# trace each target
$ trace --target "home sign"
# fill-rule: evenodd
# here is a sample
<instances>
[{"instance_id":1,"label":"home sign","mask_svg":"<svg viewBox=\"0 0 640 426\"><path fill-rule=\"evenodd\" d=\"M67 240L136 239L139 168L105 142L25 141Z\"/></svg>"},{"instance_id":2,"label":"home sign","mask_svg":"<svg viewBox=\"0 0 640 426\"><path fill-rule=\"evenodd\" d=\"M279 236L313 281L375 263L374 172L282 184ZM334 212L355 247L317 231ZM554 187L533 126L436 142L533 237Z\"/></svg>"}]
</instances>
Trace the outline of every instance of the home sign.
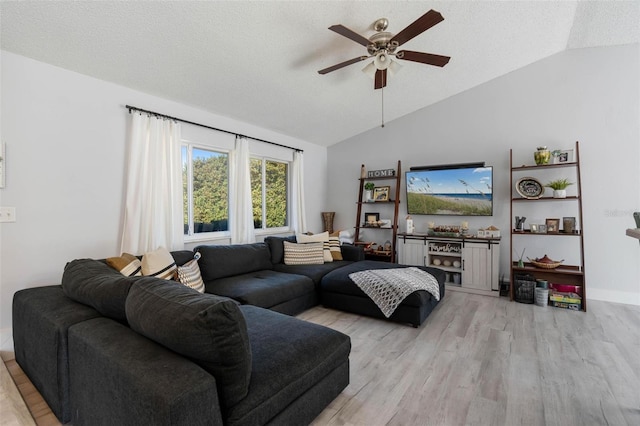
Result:
<instances>
[{"instance_id":1,"label":"home sign","mask_svg":"<svg viewBox=\"0 0 640 426\"><path fill-rule=\"evenodd\" d=\"M395 175L395 169L386 169L382 170L374 170L368 171L368 173L367 177L371 178L388 177L394 177Z\"/></svg>"}]
</instances>

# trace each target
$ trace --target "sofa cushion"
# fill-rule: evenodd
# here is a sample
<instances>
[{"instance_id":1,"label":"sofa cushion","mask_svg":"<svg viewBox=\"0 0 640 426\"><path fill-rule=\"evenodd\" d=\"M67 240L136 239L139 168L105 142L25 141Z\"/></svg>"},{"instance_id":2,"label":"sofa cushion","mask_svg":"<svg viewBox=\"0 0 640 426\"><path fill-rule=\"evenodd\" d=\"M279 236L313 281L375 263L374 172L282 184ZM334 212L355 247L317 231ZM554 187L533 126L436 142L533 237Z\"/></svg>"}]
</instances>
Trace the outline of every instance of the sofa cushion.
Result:
<instances>
[{"instance_id":1,"label":"sofa cushion","mask_svg":"<svg viewBox=\"0 0 640 426\"><path fill-rule=\"evenodd\" d=\"M263 270L206 282L206 292L231 298L243 304L248 304L265 308L270 308L309 293L315 292L315 285L308 277L299 275L278 272L271 270Z\"/></svg>"},{"instance_id":2,"label":"sofa cushion","mask_svg":"<svg viewBox=\"0 0 640 426\"><path fill-rule=\"evenodd\" d=\"M323 250L323 242L308 243L302 244L292 243L285 241L284 246L285 253L284 258L284 263L287 265L301 265L322 264L324 263Z\"/></svg>"},{"instance_id":3,"label":"sofa cushion","mask_svg":"<svg viewBox=\"0 0 640 426\"><path fill-rule=\"evenodd\" d=\"M268 248L265 243L254 243L252 244L226 245L208 245L195 247L195 251L199 252L202 256L199 262L200 270L205 284L209 281L221 278L239 275L261 270L268 270L272 269L271 256Z\"/></svg>"},{"instance_id":4,"label":"sofa cushion","mask_svg":"<svg viewBox=\"0 0 640 426\"><path fill-rule=\"evenodd\" d=\"M274 265L274 270L278 272L301 275L311 278L316 286L320 283L323 277L330 272L352 263L349 261L333 261L335 262L309 265L288 265L282 264Z\"/></svg>"},{"instance_id":5,"label":"sofa cushion","mask_svg":"<svg viewBox=\"0 0 640 426\"><path fill-rule=\"evenodd\" d=\"M265 242L269 248L271 255L271 261L274 265L284 262L284 241L295 243L296 241L296 235L286 237L270 236L265 238Z\"/></svg>"},{"instance_id":6,"label":"sofa cushion","mask_svg":"<svg viewBox=\"0 0 640 426\"><path fill-rule=\"evenodd\" d=\"M177 267L174 259L169 251L165 247L161 247L156 250L148 252L143 255L141 263L142 267L142 274L146 276L151 276L168 280L174 279Z\"/></svg>"},{"instance_id":7,"label":"sofa cushion","mask_svg":"<svg viewBox=\"0 0 640 426\"><path fill-rule=\"evenodd\" d=\"M252 375L247 396L236 405L228 410L225 421L229 425L266 424L333 371L348 362L351 345L350 339L347 335L329 328L270 311L251 306L239 306L245 318L253 356L252 361Z\"/></svg>"},{"instance_id":8,"label":"sofa cushion","mask_svg":"<svg viewBox=\"0 0 640 426\"><path fill-rule=\"evenodd\" d=\"M157 280L140 282L133 286L126 301L126 315L132 329L172 350L193 360L214 376L218 384L218 391L224 406L231 407L246 396L251 375L251 354L245 320L236 303L229 299L209 294L201 294L184 286L169 282L161 282Z\"/></svg>"},{"instance_id":9,"label":"sofa cushion","mask_svg":"<svg viewBox=\"0 0 640 426\"><path fill-rule=\"evenodd\" d=\"M70 262L65 266L62 278L62 287L65 295L71 299L92 307L105 316L126 323L125 304L126 298L132 283L145 277L126 277L103 262L92 259L77 259Z\"/></svg>"},{"instance_id":10,"label":"sofa cushion","mask_svg":"<svg viewBox=\"0 0 640 426\"><path fill-rule=\"evenodd\" d=\"M110 266L118 271L122 274L126 276L142 276L142 269L140 259L133 255L128 253L122 253L120 257L111 257L106 259L106 263Z\"/></svg>"}]
</instances>

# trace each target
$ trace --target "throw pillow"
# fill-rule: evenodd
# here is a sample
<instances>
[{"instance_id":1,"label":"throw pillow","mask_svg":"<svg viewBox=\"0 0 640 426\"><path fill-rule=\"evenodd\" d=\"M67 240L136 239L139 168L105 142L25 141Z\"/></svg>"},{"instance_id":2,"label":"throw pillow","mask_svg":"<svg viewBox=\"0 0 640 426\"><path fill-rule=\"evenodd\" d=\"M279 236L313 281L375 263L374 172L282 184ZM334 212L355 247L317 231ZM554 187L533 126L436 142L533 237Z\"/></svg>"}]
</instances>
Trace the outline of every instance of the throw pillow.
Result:
<instances>
[{"instance_id":1,"label":"throw pillow","mask_svg":"<svg viewBox=\"0 0 640 426\"><path fill-rule=\"evenodd\" d=\"M107 264L121 273L125 276L131 277L132 276L142 276L141 268L142 268L140 260L135 256L131 254L127 253L122 253L120 257L111 257L106 259Z\"/></svg>"},{"instance_id":2,"label":"throw pillow","mask_svg":"<svg viewBox=\"0 0 640 426\"><path fill-rule=\"evenodd\" d=\"M198 260L201 256L201 253L196 253L193 259L182 266L177 267L177 274L179 282L186 286L195 290L201 293L204 293L205 287L204 282L203 282L198 264Z\"/></svg>"},{"instance_id":3,"label":"throw pillow","mask_svg":"<svg viewBox=\"0 0 640 426\"><path fill-rule=\"evenodd\" d=\"M343 260L339 238L340 237L334 236L336 237L329 237L329 247L333 260Z\"/></svg>"},{"instance_id":4,"label":"throw pillow","mask_svg":"<svg viewBox=\"0 0 640 426\"><path fill-rule=\"evenodd\" d=\"M161 247L156 250L144 254L142 258L142 275L147 276L153 276L159 278L170 280L174 278L177 268L174 260L170 252L165 247Z\"/></svg>"},{"instance_id":5,"label":"throw pillow","mask_svg":"<svg viewBox=\"0 0 640 426\"><path fill-rule=\"evenodd\" d=\"M333 262L333 257L331 254L329 244L329 235L328 230L324 232L319 234L310 235L302 234L297 234L296 239L298 243L305 243L322 242L324 243L323 250L323 256L324 262Z\"/></svg>"},{"instance_id":6,"label":"throw pillow","mask_svg":"<svg viewBox=\"0 0 640 426\"><path fill-rule=\"evenodd\" d=\"M302 244L298 244L284 241L284 263L287 265L297 265L320 264L324 264L323 249L323 243L319 242Z\"/></svg>"}]
</instances>

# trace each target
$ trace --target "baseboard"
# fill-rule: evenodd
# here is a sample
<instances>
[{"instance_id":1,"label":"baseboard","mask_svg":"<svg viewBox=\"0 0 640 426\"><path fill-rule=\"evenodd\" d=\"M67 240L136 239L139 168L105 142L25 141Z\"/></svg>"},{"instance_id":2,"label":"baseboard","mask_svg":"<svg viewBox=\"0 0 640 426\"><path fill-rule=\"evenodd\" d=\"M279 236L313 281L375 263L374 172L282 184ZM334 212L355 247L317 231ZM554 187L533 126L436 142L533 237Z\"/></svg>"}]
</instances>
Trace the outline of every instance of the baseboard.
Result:
<instances>
[{"instance_id":1,"label":"baseboard","mask_svg":"<svg viewBox=\"0 0 640 426\"><path fill-rule=\"evenodd\" d=\"M12 333L12 328L4 328L0 330L0 352L14 352L13 340Z\"/></svg>"},{"instance_id":2,"label":"baseboard","mask_svg":"<svg viewBox=\"0 0 640 426\"><path fill-rule=\"evenodd\" d=\"M596 300L640 306L640 292L628 292L609 290L600 289L587 286L587 300Z\"/></svg>"}]
</instances>

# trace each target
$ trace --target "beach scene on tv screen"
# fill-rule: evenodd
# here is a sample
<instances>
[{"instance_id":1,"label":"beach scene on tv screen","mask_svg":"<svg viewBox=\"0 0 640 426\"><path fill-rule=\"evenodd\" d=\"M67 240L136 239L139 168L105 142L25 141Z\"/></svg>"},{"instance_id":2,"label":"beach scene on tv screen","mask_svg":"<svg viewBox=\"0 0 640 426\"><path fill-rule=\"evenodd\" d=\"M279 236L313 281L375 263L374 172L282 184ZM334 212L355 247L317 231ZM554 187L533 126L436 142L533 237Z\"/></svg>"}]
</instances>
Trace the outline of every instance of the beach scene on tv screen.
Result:
<instances>
[{"instance_id":1,"label":"beach scene on tv screen","mask_svg":"<svg viewBox=\"0 0 640 426\"><path fill-rule=\"evenodd\" d=\"M492 215L492 167L478 167L476 168L463 168L455 169L411 171L406 173L407 203L407 210L409 214L458 215L475 215L488 216Z\"/></svg>"}]
</instances>

